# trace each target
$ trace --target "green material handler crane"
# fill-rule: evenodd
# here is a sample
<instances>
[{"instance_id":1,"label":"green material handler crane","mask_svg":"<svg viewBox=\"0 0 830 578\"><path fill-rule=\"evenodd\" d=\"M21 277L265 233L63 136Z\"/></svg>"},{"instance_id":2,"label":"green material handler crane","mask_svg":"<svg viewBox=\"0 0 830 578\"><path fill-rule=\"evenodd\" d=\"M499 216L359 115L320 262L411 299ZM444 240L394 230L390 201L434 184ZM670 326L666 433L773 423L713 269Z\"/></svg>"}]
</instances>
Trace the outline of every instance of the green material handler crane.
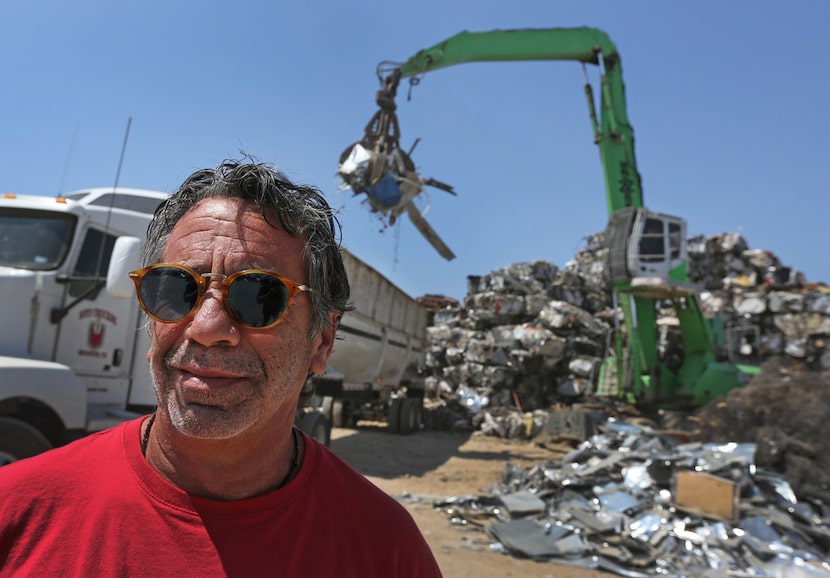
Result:
<instances>
[{"instance_id":1,"label":"green material handler crane","mask_svg":"<svg viewBox=\"0 0 830 578\"><path fill-rule=\"evenodd\" d=\"M570 28L526 29L462 32L416 54L402 64L380 63L377 74L383 83L375 98L380 108L366 128L361 144L371 155L368 169L359 183L340 173L356 192L366 192L384 176L395 175L392 155L410 176L414 165L398 145L399 134L394 101L400 79L407 78L414 84L427 72L467 62L555 60L575 61L599 67L600 79L598 90L588 81L585 86L590 120L603 167L609 220L604 236L607 246L605 270L615 307L621 311L599 379L599 393L621 395L641 406L682 409L699 406L746 383L759 368L730 362L726 354L715 346L722 341L719 326L703 314L698 298L698 289L688 282L685 220L648 210L643 203L642 184L635 157L633 132L627 116L620 55L607 33L588 27ZM669 345L658 323L658 308L671 304L676 312L677 328ZM411 197L402 196L399 204L411 203ZM341 164L350 151L341 156Z\"/></svg>"}]
</instances>

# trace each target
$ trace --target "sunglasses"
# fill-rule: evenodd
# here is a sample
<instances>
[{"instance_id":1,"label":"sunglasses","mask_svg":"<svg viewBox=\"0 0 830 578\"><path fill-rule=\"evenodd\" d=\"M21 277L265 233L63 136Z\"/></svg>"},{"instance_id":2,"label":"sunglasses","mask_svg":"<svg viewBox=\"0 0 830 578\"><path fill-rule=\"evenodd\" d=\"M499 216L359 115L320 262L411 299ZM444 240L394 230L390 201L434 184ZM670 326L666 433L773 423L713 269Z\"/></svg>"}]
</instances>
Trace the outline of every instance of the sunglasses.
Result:
<instances>
[{"instance_id":1,"label":"sunglasses","mask_svg":"<svg viewBox=\"0 0 830 578\"><path fill-rule=\"evenodd\" d=\"M227 313L237 322L252 329L268 329L280 323L289 311L296 294L302 291L313 292L310 287L289 280L274 273L262 270L245 270L229 275L214 273L198 273L182 265L161 263L128 273L135 284L139 303L148 316L161 323L174 323L192 316L201 304L210 279L221 278L223 303Z\"/></svg>"}]
</instances>

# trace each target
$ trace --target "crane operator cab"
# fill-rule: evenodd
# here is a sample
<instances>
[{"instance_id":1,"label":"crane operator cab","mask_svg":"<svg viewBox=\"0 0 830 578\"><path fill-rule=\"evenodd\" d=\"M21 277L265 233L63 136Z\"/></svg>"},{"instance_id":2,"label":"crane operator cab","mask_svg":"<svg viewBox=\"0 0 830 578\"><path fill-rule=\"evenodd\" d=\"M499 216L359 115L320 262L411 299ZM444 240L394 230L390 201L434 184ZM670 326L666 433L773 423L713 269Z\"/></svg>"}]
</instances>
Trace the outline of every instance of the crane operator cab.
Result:
<instances>
[{"instance_id":1,"label":"crane operator cab","mask_svg":"<svg viewBox=\"0 0 830 578\"><path fill-rule=\"evenodd\" d=\"M645 296L670 298L693 293L700 290L688 282L686 237L686 222L681 218L654 212L640 207L628 207L613 213L606 230L607 255L606 270L612 284L630 283L631 292Z\"/></svg>"}]
</instances>

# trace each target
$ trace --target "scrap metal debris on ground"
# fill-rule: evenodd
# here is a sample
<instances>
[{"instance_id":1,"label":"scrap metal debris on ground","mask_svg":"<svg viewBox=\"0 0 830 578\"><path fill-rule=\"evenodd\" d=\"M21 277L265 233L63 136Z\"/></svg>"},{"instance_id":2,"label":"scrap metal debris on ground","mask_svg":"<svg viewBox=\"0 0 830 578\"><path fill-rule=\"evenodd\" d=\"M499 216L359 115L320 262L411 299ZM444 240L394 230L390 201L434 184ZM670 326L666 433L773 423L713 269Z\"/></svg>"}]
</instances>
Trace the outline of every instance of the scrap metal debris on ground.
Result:
<instances>
[{"instance_id":1,"label":"scrap metal debris on ground","mask_svg":"<svg viewBox=\"0 0 830 578\"><path fill-rule=\"evenodd\" d=\"M811 577L830 576L830 529L830 507L818 500L798 499L783 476L756 467L754 444L720 444L686 443L646 426L611 419L598 426L600 431L559 460L547 460L524 470L508 463L501 480L486 496L453 497L433 503L435 507L448 515L452 524L484 529L496 549L518 556L607 571L632 578L656 576L700 576Z\"/></svg>"}]
</instances>

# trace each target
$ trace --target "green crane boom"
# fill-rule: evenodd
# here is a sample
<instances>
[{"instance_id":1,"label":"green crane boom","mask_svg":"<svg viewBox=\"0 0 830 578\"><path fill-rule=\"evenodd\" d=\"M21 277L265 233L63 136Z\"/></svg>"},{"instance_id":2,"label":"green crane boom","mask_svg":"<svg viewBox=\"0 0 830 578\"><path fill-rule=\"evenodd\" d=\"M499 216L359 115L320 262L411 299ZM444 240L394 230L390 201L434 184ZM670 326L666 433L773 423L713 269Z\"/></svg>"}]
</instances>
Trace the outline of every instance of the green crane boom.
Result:
<instances>
[{"instance_id":1,"label":"green crane boom","mask_svg":"<svg viewBox=\"0 0 830 578\"><path fill-rule=\"evenodd\" d=\"M468 62L556 60L575 61L602 66L604 70L601 83L600 114L597 121L592 85L585 85L595 140L599 147L605 174L606 196L609 212L614 212L625 207L643 207L642 187L634 156L633 133L627 117L620 59L615 45L604 31L588 27L570 28L499 30L480 32L463 31L430 48L418 52L393 72L403 77L415 77L434 70Z\"/></svg>"}]
</instances>

